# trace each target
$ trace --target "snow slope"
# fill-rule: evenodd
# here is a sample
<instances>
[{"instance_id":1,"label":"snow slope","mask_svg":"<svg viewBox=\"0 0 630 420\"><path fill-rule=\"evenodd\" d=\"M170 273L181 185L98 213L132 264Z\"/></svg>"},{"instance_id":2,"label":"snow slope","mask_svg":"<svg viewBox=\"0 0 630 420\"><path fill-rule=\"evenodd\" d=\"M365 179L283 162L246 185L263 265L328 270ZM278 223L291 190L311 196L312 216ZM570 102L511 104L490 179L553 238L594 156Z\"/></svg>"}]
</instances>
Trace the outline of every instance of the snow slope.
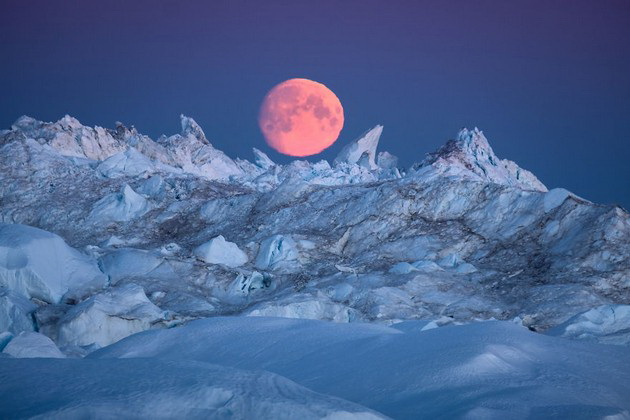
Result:
<instances>
[{"instance_id":1,"label":"snow slope","mask_svg":"<svg viewBox=\"0 0 630 420\"><path fill-rule=\"evenodd\" d=\"M135 419L146 418L169 419L181 418L200 419L214 418L283 419L378 419L383 417L355 404L336 398L315 393L280 376L258 370L249 371L190 361L164 361L147 359L121 360L53 360L0 359L0 393L3 397L0 406L0 418L26 418L41 417L58 419L93 418L124 418Z\"/></svg>"},{"instance_id":2,"label":"snow slope","mask_svg":"<svg viewBox=\"0 0 630 420\"><path fill-rule=\"evenodd\" d=\"M630 353L622 347L583 343L536 334L509 322L487 322L422 330L426 323L412 320L388 327L366 324L345 324L275 318L254 318L231 317L199 320L175 329L147 331L128 338L90 355L89 359L126 358L154 358L174 360L194 360L247 369L264 369L284 376L315 391L350 400L395 418L566 418L575 416L589 418L630 415Z\"/></svg>"}]
</instances>

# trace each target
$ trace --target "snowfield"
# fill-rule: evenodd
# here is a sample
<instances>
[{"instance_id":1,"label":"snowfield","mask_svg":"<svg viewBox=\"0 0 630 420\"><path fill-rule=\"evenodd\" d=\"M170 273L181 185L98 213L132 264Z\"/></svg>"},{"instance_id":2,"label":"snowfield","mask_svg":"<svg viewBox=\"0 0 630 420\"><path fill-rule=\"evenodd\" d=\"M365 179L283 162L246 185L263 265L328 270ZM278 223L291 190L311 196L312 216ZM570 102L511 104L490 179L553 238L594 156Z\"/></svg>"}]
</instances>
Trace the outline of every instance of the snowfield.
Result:
<instances>
[{"instance_id":1,"label":"snowfield","mask_svg":"<svg viewBox=\"0 0 630 420\"><path fill-rule=\"evenodd\" d=\"M52 124L25 117L0 134L0 408L1 417L93 417L380 418L630 418L630 214L620 207L594 204L562 188L549 189L532 173L496 156L481 130L462 129L454 139L409 168L398 167L396 156L377 150L385 129L380 124L345 146L335 161L277 163L255 148L252 161L231 158L215 148L192 118L181 116L182 132L154 140L118 123L115 129L85 126L68 115Z\"/></svg>"},{"instance_id":2,"label":"snowfield","mask_svg":"<svg viewBox=\"0 0 630 420\"><path fill-rule=\"evenodd\" d=\"M212 418L328 419L332 420L379 419L384 417L361 406L333 397L315 393L282 377L268 372L243 370L190 361L164 361L148 359L104 360L0 359L3 401L0 407L0 415L4 418L28 418L39 417L61 419L96 418L160 418L191 418L195 419Z\"/></svg>"},{"instance_id":3,"label":"snowfield","mask_svg":"<svg viewBox=\"0 0 630 420\"><path fill-rule=\"evenodd\" d=\"M87 358L149 358L198 361L246 369L262 369L282 375L315 391L346 399L373 409L393 418L465 418L469 417L500 418L598 417L630 415L630 354L625 347L597 345L544 336L512 323L493 321L425 330L422 321L408 321L388 327L368 324L343 324L318 321L269 318L218 317L195 321L180 328L140 333L92 354Z\"/></svg>"}]
</instances>

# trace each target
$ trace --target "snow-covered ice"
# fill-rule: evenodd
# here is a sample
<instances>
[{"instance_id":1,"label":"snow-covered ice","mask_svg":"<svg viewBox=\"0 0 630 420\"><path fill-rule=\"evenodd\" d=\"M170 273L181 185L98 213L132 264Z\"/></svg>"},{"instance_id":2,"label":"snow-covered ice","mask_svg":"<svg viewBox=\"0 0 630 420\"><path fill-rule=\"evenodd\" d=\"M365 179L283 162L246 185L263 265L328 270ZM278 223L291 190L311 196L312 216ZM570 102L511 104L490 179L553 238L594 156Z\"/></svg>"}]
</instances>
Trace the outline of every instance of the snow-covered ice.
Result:
<instances>
[{"instance_id":1,"label":"snow-covered ice","mask_svg":"<svg viewBox=\"0 0 630 420\"><path fill-rule=\"evenodd\" d=\"M1 352L16 358L63 358L65 357L50 338L42 334L35 332L21 332L10 340L8 344L4 348Z\"/></svg>"},{"instance_id":2,"label":"snow-covered ice","mask_svg":"<svg viewBox=\"0 0 630 420\"><path fill-rule=\"evenodd\" d=\"M46 360L0 359L0 392L4 397L0 406L0 417L23 418L43 417L56 419L85 418L196 418L284 419L375 420L385 417L364 407L335 397L319 394L278 375L258 370L245 370L185 360L122 359L118 360Z\"/></svg>"},{"instance_id":3,"label":"snow-covered ice","mask_svg":"<svg viewBox=\"0 0 630 420\"><path fill-rule=\"evenodd\" d=\"M150 203L142 196L137 193L128 185L124 185L119 193L113 193L106 196L94 204L90 217L95 223L123 222L132 220L145 214L151 207Z\"/></svg>"},{"instance_id":4,"label":"snow-covered ice","mask_svg":"<svg viewBox=\"0 0 630 420\"><path fill-rule=\"evenodd\" d=\"M618 206L594 204L560 188L549 190L535 175L511 161L497 157L480 129L466 129L412 168L400 168L394 155L377 150L387 139L380 125L345 146L335 162L298 160L284 166L255 148L252 161L229 157L214 146L194 119L181 115L181 133L153 139L119 123L112 129L85 126L69 115L51 124L23 116L8 130L0 131L0 348L10 349L0 357L0 394L17 396L5 412L59 417L121 415L156 417L159 411L199 417L221 417L229 410L235 417L325 417L364 416L367 409L334 398L349 400L397 418L466 418L629 417L628 306L630 294L630 214ZM32 386L33 377L15 372L44 372L50 376L41 380L68 385L69 393ZM27 354L30 347L34 354L89 358L65 361L17 361L11 356ZM128 365L123 360L88 360L106 356L143 357ZM257 378L263 377L277 385L261 389ZM103 395L118 396L132 393L126 400L103 400ZM160 371L179 373L152 381ZM329 408L313 411L315 399ZM42 406L48 397L60 404ZM288 377L291 382L261 369Z\"/></svg>"},{"instance_id":5,"label":"snow-covered ice","mask_svg":"<svg viewBox=\"0 0 630 420\"><path fill-rule=\"evenodd\" d=\"M547 192L547 188L530 172L519 167L512 161L499 159L494 153L482 131L476 128L471 130L464 128L459 132L456 140L451 140L439 150L432 154L423 162L421 167L430 167L439 173L448 176L454 176L485 180L524 189Z\"/></svg>"},{"instance_id":6,"label":"snow-covered ice","mask_svg":"<svg viewBox=\"0 0 630 420\"><path fill-rule=\"evenodd\" d=\"M335 159L336 164L348 163L349 164L358 164L370 170L374 170L378 168L376 161L376 152L381 134L384 126L378 125L377 126L368 131L358 139L345 146Z\"/></svg>"},{"instance_id":7,"label":"snow-covered ice","mask_svg":"<svg viewBox=\"0 0 630 420\"><path fill-rule=\"evenodd\" d=\"M113 178L125 176L147 176L155 171L153 163L149 158L139 152L135 148L131 147L124 152L118 153L108 158L98 165L97 169L104 177Z\"/></svg>"},{"instance_id":8,"label":"snow-covered ice","mask_svg":"<svg viewBox=\"0 0 630 420\"><path fill-rule=\"evenodd\" d=\"M257 166L264 170L267 170L274 166L275 166L275 164L268 156L268 155L256 148L253 148L253 152L255 157L255 162Z\"/></svg>"},{"instance_id":9,"label":"snow-covered ice","mask_svg":"<svg viewBox=\"0 0 630 420\"><path fill-rule=\"evenodd\" d=\"M192 360L247 369L262 369L282 375L317 392L349 400L395 418L439 417L450 418L539 418L583 415L588 417L625 416L630 412L630 355L625 348L580 342L536 334L511 322L487 322L422 330L424 323L415 328L410 320L402 329L365 324L341 324L304 320L232 317L200 320L176 329L148 331L128 338L114 345L91 354L89 359L118 358L153 358L173 360Z\"/></svg>"},{"instance_id":10,"label":"snow-covered ice","mask_svg":"<svg viewBox=\"0 0 630 420\"><path fill-rule=\"evenodd\" d=\"M120 248L108 253L100 258L99 264L104 273L108 275L111 283L116 284L121 280L126 278L141 277L149 276L156 272L166 261L163 255L157 252L130 248Z\"/></svg>"},{"instance_id":11,"label":"snow-covered ice","mask_svg":"<svg viewBox=\"0 0 630 420\"><path fill-rule=\"evenodd\" d=\"M298 257L298 252L295 241L290 237L282 235L275 235L264 240L261 244L255 262L255 266L260 269L268 269L272 270L278 268L290 268L294 266Z\"/></svg>"},{"instance_id":12,"label":"snow-covered ice","mask_svg":"<svg viewBox=\"0 0 630 420\"><path fill-rule=\"evenodd\" d=\"M250 273L239 273L233 282L231 288L231 294L239 296L247 296L257 291L269 288L272 284L272 281L270 277L264 275L257 271L254 271Z\"/></svg>"},{"instance_id":13,"label":"snow-covered ice","mask_svg":"<svg viewBox=\"0 0 630 420\"><path fill-rule=\"evenodd\" d=\"M546 213L560 206L566 199L572 195L568 190L561 188L556 188L547 192L544 197L544 210Z\"/></svg>"},{"instance_id":14,"label":"snow-covered ice","mask_svg":"<svg viewBox=\"0 0 630 420\"><path fill-rule=\"evenodd\" d=\"M26 331L33 330L35 326L32 316L32 314L38 307L24 296L4 287L0 287L0 332L5 332L18 333L22 331Z\"/></svg>"},{"instance_id":15,"label":"snow-covered ice","mask_svg":"<svg viewBox=\"0 0 630 420\"><path fill-rule=\"evenodd\" d=\"M107 278L98 268L94 260L67 245L62 238L54 234L33 227L16 224L10 224L0 223L0 285L16 292L28 298L35 298L52 303L59 302L69 291L73 293L94 291L106 285Z\"/></svg>"},{"instance_id":16,"label":"snow-covered ice","mask_svg":"<svg viewBox=\"0 0 630 420\"><path fill-rule=\"evenodd\" d=\"M237 244L228 241L221 235L220 235L206 242L195 248L194 253L197 257L206 262L212 264L222 264L232 268L241 266L247 262L248 258L247 254L240 249Z\"/></svg>"},{"instance_id":17,"label":"snow-covered ice","mask_svg":"<svg viewBox=\"0 0 630 420\"><path fill-rule=\"evenodd\" d=\"M630 345L630 305L602 305L576 315L563 323L555 327L548 331L549 335L594 341L602 343L624 345Z\"/></svg>"},{"instance_id":18,"label":"snow-covered ice","mask_svg":"<svg viewBox=\"0 0 630 420\"><path fill-rule=\"evenodd\" d=\"M132 284L128 284L93 296L73 307L58 323L58 342L60 346L72 346L96 348L104 347L132 334L149 329L160 321L165 319L165 312L161 310L150 301L141 287Z\"/></svg>"},{"instance_id":19,"label":"snow-covered ice","mask_svg":"<svg viewBox=\"0 0 630 420\"><path fill-rule=\"evenodd\" d=\"M292 302L284 302L280 304L269 302L264 302L256 306L246 314L246 316L265 317L279 317L286 318L307 319L324 320L338 322L349 322L359 318L355 311L342 304L337 303L321 298L317 299L313 299L306 296L296 296Z\"/></svg>"}]
</instances>

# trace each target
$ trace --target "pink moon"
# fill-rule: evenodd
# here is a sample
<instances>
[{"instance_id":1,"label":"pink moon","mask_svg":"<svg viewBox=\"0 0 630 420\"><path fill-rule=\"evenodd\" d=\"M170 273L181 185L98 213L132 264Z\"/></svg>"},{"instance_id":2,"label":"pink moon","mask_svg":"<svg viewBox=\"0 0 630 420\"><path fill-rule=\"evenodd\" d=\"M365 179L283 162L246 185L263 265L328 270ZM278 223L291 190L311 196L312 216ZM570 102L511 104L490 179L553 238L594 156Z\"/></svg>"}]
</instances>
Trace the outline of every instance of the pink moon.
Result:
<instances>
[{"instance_id":1,"label":"pink moon","mask_svg":"<svg viewBox=\"0 0 630 420\"><path fill-rule=\"evenodd\" d=\"M296 78L287 80L275 86L267 93L261 106L258 120L260 128L269 146L281 153L292 156L301 157L318 154L333 144L337 139L344 124L344 112L340 101L334 93L323 84L307 79Z\"/></svg>"}]
</instances>

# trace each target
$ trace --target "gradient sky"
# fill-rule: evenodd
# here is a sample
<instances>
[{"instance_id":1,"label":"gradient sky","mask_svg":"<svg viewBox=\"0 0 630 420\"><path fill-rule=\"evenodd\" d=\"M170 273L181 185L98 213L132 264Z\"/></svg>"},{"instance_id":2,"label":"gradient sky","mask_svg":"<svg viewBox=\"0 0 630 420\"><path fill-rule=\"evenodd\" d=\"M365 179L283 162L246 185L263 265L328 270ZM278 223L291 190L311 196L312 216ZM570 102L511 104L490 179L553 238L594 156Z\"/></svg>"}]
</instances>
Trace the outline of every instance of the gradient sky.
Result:
<instances>
[{"instance_id":1,"label":"gradient sky","mask_svg":"<svg viewBox=\"0 0 630 420\"><path fill-rule=\"evenodd\" d=\"M278 82L295 77L309 78L325 84L337 94L345 108L346 124L339 141L325 152L308 160L332 159L344 144L378 123L385 127L379 148L399 156L402 166L408 166L441 145L463 126L482 128L498 156L510 159L535 173L548 187L564 187L594 202L630 205L630 1L618 1L349 1L142 1L0 1L0 128L7 128L23 113L50 122L70 113L85 124L112 127L118 120L154 137L179 132L179 113L195 117L214 145L232 157L252 158L251 146L258 147L281 164L291 160L267 147L257 125L257 111L266 92Z\"/></svg>"}]
</instances>

